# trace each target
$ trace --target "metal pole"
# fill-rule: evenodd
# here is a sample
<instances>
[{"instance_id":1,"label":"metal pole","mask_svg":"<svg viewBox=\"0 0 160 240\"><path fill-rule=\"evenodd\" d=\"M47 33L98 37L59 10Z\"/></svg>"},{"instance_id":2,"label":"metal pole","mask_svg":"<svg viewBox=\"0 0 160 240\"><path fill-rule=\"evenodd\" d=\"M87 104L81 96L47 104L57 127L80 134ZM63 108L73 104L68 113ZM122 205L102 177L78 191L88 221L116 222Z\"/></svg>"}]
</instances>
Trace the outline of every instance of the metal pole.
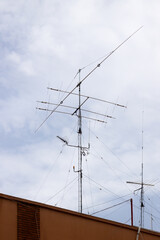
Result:
<instances>
[{"instance_id":1,"label":"metal pole","mask_svg":"<svg viewBox=\"0 0 160 240\"><path fill-rule=\"evenodd\" d=\"M82 213L82 125L81 108L81 86L80 75L81 69L79 69L79 103L78 120L78 212Z\"/></svg>"},{"instance_id":2,"label":"metal pole","mask_svg":"<svg viewBox=\"0 0 160 240\"><path fill-rule=\"evenodd\" d=\"M144 188L143 184L144 186L143 177L143 162L142 164L142 175L141 190L141 212L140 225L141 229L144 225Z\"/></svg>"},{"instance_id":3,"label":"metal pole","mask_svg":"<svg viewBox=\"0 0 160 240\"><path fill-rule=\"evenodd\" d=\"M142 171L141 174L141 198L140 202L141 200L141 206L140 204L141 208L141 211L140 224L141 229L144 225L144 187L143 172L143 148L144 150L143 141L143 131L144 133L143 126L143 122L144 110L142 113L142 156L141 171Z\"/></svg>"},{"instance_id":4,"label":"metal pole","mask_svg":"<svg viewBox=\"0 0 160 240\"><path fill-rule=\"evenodd\" d=\"M131 205L131 226L133 226L133 199L131 197L130 201Z\"/></svg>"},{"instance_id":5,"label":"metal pole","mask_svg":"<svg viewBox=\"0 0 160 240\"><path fill-rule=\"evenodd\" d=\"M151 213L151 230L153 230L153 217Z\"/></svg>"}]
</instances>

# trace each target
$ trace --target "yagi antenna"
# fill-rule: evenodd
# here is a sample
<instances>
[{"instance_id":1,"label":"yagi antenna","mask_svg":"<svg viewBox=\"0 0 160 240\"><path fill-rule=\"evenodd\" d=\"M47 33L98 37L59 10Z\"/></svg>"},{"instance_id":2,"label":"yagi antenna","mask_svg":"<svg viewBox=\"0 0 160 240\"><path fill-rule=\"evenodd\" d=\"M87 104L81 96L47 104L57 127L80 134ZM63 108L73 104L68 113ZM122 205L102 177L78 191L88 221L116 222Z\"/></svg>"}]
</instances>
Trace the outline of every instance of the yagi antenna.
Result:
<instances>
[{"instance_id":1,"label":"yagi antenna","mask_svg":"<svg viewBox=\"0 0 160 240\"><path fill-rule=\"evenodd\" d=\"M128 37L120 44L112 51L99 63L81 80L79 82L72 90L68 93L67 94L60 102L51 112L44 120L36 130L35 133L39 130L42 126L49 118L57 109L61 104L63 104L66 99L73 93L75 89L85 81L96 69L100 67L102 63L103 63L115 52L124 44L134 35L144 26L142 26L139 28ZM81 70L80 68L79 73Z\"/></svg>"},{"instance_id":2,"label":"yagi antenna","mask_svg":"<svg viewBox=\"0 0 160 240\"><path fill-rule=\"evenodd\" d=\"M78 173L78 210L81 214L82 212L82 180L83 176L82 161L83 156L85 156L87 151L88 151L90 146L88 144L88 147L83 147L82 144L82 118L84 118L105 123L107 121L102 121L102 119L99 119L88 116L84 116L82 115L82 111L89 112L93 114L98 114L96 115L102 116L102 114L82 109L82 107L89 99L96 100L108 103L113 104L120 107L125 107L125 106L102 100L87 96L81 94L81 84L103 63L117 50L126 42L136 33L143 27L140 27L119 45L111 52L100 62L81 80L81 73L82 69L78 70L79 77L79 81L77 85L69 92L65 91L61 91L67 94L66 95L66 96L62 98L62 100L57 104L52 104L56 107L52 110L41 108L37 108L40 110L51 111L49 115L48 115L37 129L36 132L37 132L53 113L60 113L67 114L78 117L78 126L77 130L78 136L78 145L73 145L68 143L68 141L61 137L57 136L60 140L68 146L70 147L74 147L78 148L78 169L76 172L74 167L74 173ZM78 95L78 106L77 108L70 106L64 105L64 101L72 94ZM73 109L75 110L71 113L62 111L59 111L58 107ZM78 94L73 93L78 87ZM113 118L110 116L105 115L105 117L108 117ZM82 99L80 98L84 97L83 101L81 101ZM45 102L40 102L45 104L47 103Z\"/></svg>"}]
</instances>

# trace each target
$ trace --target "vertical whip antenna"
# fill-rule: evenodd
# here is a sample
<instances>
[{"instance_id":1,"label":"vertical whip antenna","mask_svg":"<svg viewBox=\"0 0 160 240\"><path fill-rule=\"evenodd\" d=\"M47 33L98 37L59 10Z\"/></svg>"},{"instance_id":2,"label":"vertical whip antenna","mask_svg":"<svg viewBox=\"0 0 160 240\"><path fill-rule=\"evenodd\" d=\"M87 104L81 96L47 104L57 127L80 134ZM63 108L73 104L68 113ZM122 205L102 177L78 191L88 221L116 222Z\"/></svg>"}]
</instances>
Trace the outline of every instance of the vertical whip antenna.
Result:
<instances>
[{"instance_id":1,"label":"vertical whip antenna","mask_svg":"<svg viewBox=\"0 0 160 240\"><path fill-rule=\"evenodd\" d=\"M141 170L141 198L140 200L141 204L140 202L141 210L140 225L140 227L143 227L144 225L144 184L143 173L144 169L142 168L144 168L143 163L144 147L144 140L143 142L144 138L143 140L144 136L144 111L142 111L142 155Z\"/></svg>"},{"instance_id":2,"label":"vertical whip antenna","mask_svg":"<svg viewBox=\"0 0 160 240\"><path fill-rule=\"evenodd\" d=\"M144 138L143 134L144 136L144 111L142 111L142 133L141 152L142 153L141 158L141 181L139 182L133 182L127 181L127 183L132 184L140 185L140 188L136 189L134 192L138 191L139 189L140 191L140 222L139 227L142 228L144 227L144 186L155 186L152 184L148 184L144 183L144 169L143 162L144 142L143 138Z\"/></svg>"}]
</instances>

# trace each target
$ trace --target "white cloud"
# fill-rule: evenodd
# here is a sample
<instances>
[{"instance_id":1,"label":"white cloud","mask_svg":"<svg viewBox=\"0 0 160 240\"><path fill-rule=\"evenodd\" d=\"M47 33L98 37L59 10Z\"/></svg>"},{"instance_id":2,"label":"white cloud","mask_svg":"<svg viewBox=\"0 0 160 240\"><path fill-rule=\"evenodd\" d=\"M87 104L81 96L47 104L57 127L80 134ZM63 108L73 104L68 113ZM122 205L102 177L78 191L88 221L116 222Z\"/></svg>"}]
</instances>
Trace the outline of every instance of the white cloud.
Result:
<instances>
[{"instance_id":1,"label":"white cloud","mask_svg":"<svg viewBox=\"0 0 160 240\"><path fill-rule=\"evenodd\" d=\"M46 26L34 26L31 32L31 42L28 50L35 54L48 56L56 57L54 56L60 57L64 56L65 52L64 46L56 41L55 31L54 27L48 25Z\"/></svg>"},{"instance_id":2,"label":"white cloud","mask_svg":"<svg viewBox=\"0 0 160 240\"><path fill-rule=\"evenodd\" d=\"M31 76L35 75L35 73L33 65L31 61L29 60L25 60L27 61L23 61L20 65L19 67L21 71L25 73L29 76Z\"/></svg>"},{"instance_id":3,"label":"white cloud","mask_svg":"<svg viewBox=\"0 0 160 240\"><path fill-rule=\"evenodd\" d=\"M21 60L20 59L19 53L18 55L16 52L11 52L8 57L8 59L14 63L15 63L19 64Z\"/></svg>"},{"instance_id":4,"label":"white cloud","mask_svg":"<svg viewBox=\"0 0 160 240\"><path fill-rule=\"evenodd\" d=\"M27 60L26 58L26 60L22 59L22 58L19 54L15 52L11 52L7 57L7 59L13 62L14 65L15 63L15 66L18 70L23 72L24 73L29 76L35 75L35 73L32 61L31 60Z\"/></svg>"}]
</instances>

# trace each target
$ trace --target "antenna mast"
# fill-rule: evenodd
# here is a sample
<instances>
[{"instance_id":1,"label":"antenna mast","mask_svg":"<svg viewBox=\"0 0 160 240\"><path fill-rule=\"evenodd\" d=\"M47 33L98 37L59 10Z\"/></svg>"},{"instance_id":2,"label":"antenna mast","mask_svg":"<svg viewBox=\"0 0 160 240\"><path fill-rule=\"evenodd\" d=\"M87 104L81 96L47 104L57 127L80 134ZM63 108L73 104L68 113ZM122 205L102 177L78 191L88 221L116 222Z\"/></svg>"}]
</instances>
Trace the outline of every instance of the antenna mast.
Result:
<instances>
[{"instance_id":1,"label":"antenna mast","mask_svg":"<svg viewBox=\"0 0 160 240\"><path fill-rule=\"evenodd\" d=\"M81 214L82 212L82 124L81 107L81 79L80 72L81 74L81 69L79 69L79 96L78 119L78 210Z\"/></svg>"},{"instance_id":2,"label":"antenna mast","mask_svg":"<svg viewBox=\"0 0 160 240\"><path fill-rule=\"evenodd\" d=\"M144 150L143 141L143 135L144 131L143 128L143 124L144 110L142 113L142 155L141 170L141 182L133 182L127 181L127 183L131 184L135 184L140 185L140 188L137 189L133 192L140 190L141 190L140 197L140 226L138 227L143 228L144 226L144 186L155 186L152 184L148 184L144 183L144 179L143 172L144 171L143 166L143 148Z\"/></svg>"}]
</instances>

